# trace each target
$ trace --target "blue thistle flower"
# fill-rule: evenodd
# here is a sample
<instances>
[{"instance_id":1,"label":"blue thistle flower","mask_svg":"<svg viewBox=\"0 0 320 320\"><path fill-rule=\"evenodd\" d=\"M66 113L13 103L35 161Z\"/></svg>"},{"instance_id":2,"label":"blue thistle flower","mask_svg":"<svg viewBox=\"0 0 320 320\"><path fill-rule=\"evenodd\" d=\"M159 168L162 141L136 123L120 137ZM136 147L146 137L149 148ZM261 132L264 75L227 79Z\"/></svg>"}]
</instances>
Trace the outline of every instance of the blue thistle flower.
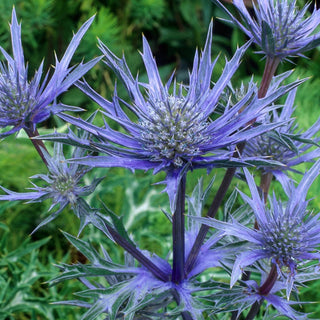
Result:
<instances>
[{"instance_id":1,"label":"blue thistle flower","mask_svg":"<svg viewBox=\"0 0 320 320\"><path fill-rule=\"evenodd\" d=\"M148 42L143 37L143 51L142 56L150 83L142 83L133 77L126 63L125 58L119 59L100 41L100 47L104 55L104 61L117 75L122 81L126 87L132 100L131 104L122 101L117 95L116 89L112 103L99 95L85 82L77 82L78 87L101 106L105 115L120 124L124 128L125 133L116 131L110 128L105 121L105 128L100 128L84 121L65 114L60 114L61 118L91 133L98 141L82 141L81 145L108 155L73 160L93 167L112 167L117 166L143 170L154 169L154 173L161 171L166 171L166 190L169 195L172 213L174 211L177 187L182 176L189 170L200 168L226 167L242 163L237 159L231 159L233 150L228 152L223 148L233 146L242 141L247 140L270 129L274 124L263 125L251 128L248 124L253 122L258 116L267 111L267 107L276 99L298 83L292 84L286 87L281 87L268 96L262 99L257 99L253 86L238 104L227 107L225 113L221 115L215 112L220 96L238 67L242 56L249 44L238 49L232 59L227 62L219 80L212 86L211 77L216 60L211 63L212 22L209 28L204 49L200 57L196 51L188 85L178 84L173 79L173 74L165 85L161 81L155 60L152 55ZM137 117L137 121L133 121L121 108L120 101ZM72 137L64 142L72 143ZM140 90L141 86L144 90L144 95ZM217 118L212 120L211 115Z\"/></svg>"},{"instance_id":2,"label":"blue thistle flower","mask_svg":"<svg viewBox=\"0 0 320 320\"><path fill-rule=\"evenodd\" d=\"M266 306L264 309L264 319L268 319L275 318L280 315L283 315L291 319L298 320L303 320L308 319L307 315L292 308L292 306L301 303L300 301L289 301L284 297L282 292L286 285L281 280L277 280L268 294L261 294L259 284L254 280L241 281L241 285L235 285L231 288L226 284L220 284L221 288L220 291L215 291L213 298L216 303L214 312L218 314L224 314L227 312L237 312L238 318L243 311L251 307L257 303L261 305L264 300L266 301ZM267 278L268 274L265 270L265 268L261 269L257 264L253 270L257 275L260 274L262 284Z\"/></svg>"},{"instance_id":3,"label":"blue thistle flower","mask_svg":"<svg viewBox=\"0 0 320 320\"><path fill-rule=\"evenodd\" d=\"M320 139L319 137L313 138L319 132L320 126L320 118L307 130L303 132L298 131L298 127L292 115L294 111L294 103L296 90L292 90L288 96L280 114L277 109L273 111L272 115L267 115L264 120L264 123L277 122L283 124L273 130L248 140L243 151L243 157L265 157L276 161L281 165L256 166L263 173L272 173L283 184L288 182L289 178L286 172L291 171L299 173L294 167L302 163L312 161L320 156L320 152L319 148L309 151Z\"/></svg>"},{"instance_id":4,"label":"blue thistle flower","mask_svg":"<svg viewBox=\"0 0 320 320\"><path fill-rule=\"evenodd\" d=\"M277 199L274 194L270 201L270 208L267 208L263 200L260 196L254 180L252 176L245 167L244 170L252 198L251 198L239 191L244 200L249 204L252 209L260 229L251 229L239 223L235 219L231 224L208 218L197 218L203 223L222 230L227 234L232 235L247 241L252 245L238 256L235 262L231 279L231 286L235 283L241 274L242 270L248 266L261 259L270 259L277 267L278 273L286 279L287 295L289 297L294 281L298 266L311 260L315 260L320 259L320 253L318 249L320 242L320 214L315 215L307 210L307 203L306 196L309 188L314 180L319 175L320 165L320 161L317 161L309 171L304 176L299 185L295 188L292 182L284 187L289 199L286 204Z\"/></svg>"},{"instance_id":5,"label":"blue thistle flower","mask_svg":"<svg viewBox=\"0 0 320 320\"><path fill-rule=\"evenodd\" d=\"M275 308L279 315L285 315L285 316L295 320L304 320L308 319L307 315L303 313L297 311L290 306L298 304L298 302L293 301L289 301L283 297L276 294L285 287L283 282L279 281L276 282L273 287L268 294L264 295L260 294L260 288L257 282L253 280L248 280L250 281L245 281L246 288L238 289L241 293L238 298L238 303L243 303L252 305L256 302L260 303L265 299L267 303L265 318L266 320L267 318L268 307L271 305ZM262 274L262 283L266 278L266 274Z\"/></svg>"},{"instance_id":6,"label":"blue thistle flower","mask_svg":"<svg viewBox=\"0 0 320 320\"><path fill-rule=\"evenodd\" d=\"M54 219L70 204L72 209L81 221L81 225L79 233L88 222L91 208L87 204L82 198L92 193L103 178L95 179L89 186L83 186L82 178L90 169L84 167L75 163L67 163L63 153L63 145L59 143L55 143L52 157L44 150L42 150L47 163L48 170L48 174L38 174L31 177L33 179L40 179L44 181L44 186L38 186L33 183L32 192L20 193L9 190L1 186L0 187L7 195L0 195L0 201L5 201L28 200L28 203L41 202L52 198L52 203L48 211L58 206L57 210L53 212L35 228L34 232ZM77 157L82 156L85 151L80 148L75 148L72 156Z\"/></svg>"},{"instance_id":7,"label":"blue thistle flower","mask_svg":"<svg viewBox=\"0 0 320 320\"><path fill-rule=\"evenodd\" d=\"M0 62L0 128L12 127L6 131L1 133L0 137L4 137L19 131L21 128L34 131L36 124L45 120L52 114L67 110L78 110L79 108L59 105L55 101L56 97L67 90L71 85L81 77L97 63L100 58L96 58L89 62L84 64L82 63L77 66L69 67L70 61L83 36L93 21L94 16L86 22L73 37L61 61L56 58L55 68L50 80L48 71L41 84L41 78L43 75L43 61L40 65L31 81L28 80L28 67L25 63L21 39L21 26L17 20L15 9L13 8L12 14L11 31L11 35L13 54L13 58L0 46L1 51L7 61L7 66L2 62Z\"/></svg>"},{"instance_id":8,"label":"blue thistle flower","mask_svg":"<svg viewBox=\"0 0 320 320\"><path fill-rule=\"evenodd\" d=\"M251 16L246 7L243 0L234 0L233 4L240 14L243 22L243 24L239 21L223 6L219 0L211 0L221 7L230 17L235 25L236 25L262 49L258 52L264 54L270 58L278 58L285 61L288 57L297 56L302 56L302 52L312 49L320 44L320 32L312 34L319 24L320 20L320 11L315 8L310 16L306 17L309 6L307 3L300 11L296 4L296 0L258 0L253 3L255 18Z\"/></svg>"}]
</instances>

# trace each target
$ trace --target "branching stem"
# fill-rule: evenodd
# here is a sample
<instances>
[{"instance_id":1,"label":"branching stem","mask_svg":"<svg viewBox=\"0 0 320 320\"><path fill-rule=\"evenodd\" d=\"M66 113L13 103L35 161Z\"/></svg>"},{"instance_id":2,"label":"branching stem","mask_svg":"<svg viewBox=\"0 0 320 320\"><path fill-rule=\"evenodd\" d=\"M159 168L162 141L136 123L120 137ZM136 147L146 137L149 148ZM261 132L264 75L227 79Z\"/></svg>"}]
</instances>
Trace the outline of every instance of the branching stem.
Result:
<instances>
[{"instance_id":1,"label":"branching stem","mask_svg":"<svg viewBox=\"0 0 320 320\"><path fill-rule=\"evenodd\" d=\"M207 216L213 218L216 214L230 185L236 170L233 166L232 168L228 168L221 184L208 211ZM187 275L191 271L198 255L203 242L209 229L209 226L203 224L200 228L199 232L191 250L186 262L186 266L185 268ZM238 150L234 153L233 157L238 157L242 152L245 144L241 142L238 146Z\"/></svg>"},{"instance_id":2,"label":"branching stem","mask_svg":"<svg viewBox=\"0 0 320 320\"><path fill-rule=\"evenodd\" d=\"M268 277L260 288L259 293L263 296L267 296L273 287L278 277L278 273L276 264L273 263L269 274ZM263 300L262 298L260 301L256 301L252 306L245 320L253 320L258 313L262 304Z\"/></svg>"}]
</instances>

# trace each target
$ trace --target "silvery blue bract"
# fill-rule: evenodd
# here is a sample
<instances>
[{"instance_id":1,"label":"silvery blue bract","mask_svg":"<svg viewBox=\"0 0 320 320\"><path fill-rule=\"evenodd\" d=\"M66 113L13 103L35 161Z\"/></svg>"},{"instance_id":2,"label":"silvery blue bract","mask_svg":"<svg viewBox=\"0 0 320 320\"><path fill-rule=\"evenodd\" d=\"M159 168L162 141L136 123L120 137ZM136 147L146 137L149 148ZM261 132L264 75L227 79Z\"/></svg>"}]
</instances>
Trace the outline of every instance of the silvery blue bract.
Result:
<instances>
[{"instance_id":1,"label":"silvery blue bract","mask_svg":"<svg viewBox=\"0 0 320 320\"><path fill-rule=\"evenodd\" d=\"M211 78L216 60L211 63L212 22L209 28L205 46L200 58L196 50L192 71L189 75L189 85L177 84L172 75L168 82L164 85L161 80L158 69L147 40L143 37L143 51L142 56L148 76L149 82L143 83L133 77L124 58L119 59L100 41L100 47L104 55L104 61L116 74L124 84L133 102L128 103L119 98L116 91L112 102L105 99L98 94L85 82L78 82L78 87L101 106L105 115L119 124L126 132L115 131L105 122L105 128L99 128L80 119L64 114L58 115L64 120L90 132L92 136L96 137L96 141L82 141L82 144L106 155L85 158L75 160L79 163L95 167L125 167L133 170L138 169L146 170L153 169L155 173L162 171L166 172L166 190L170 199L171 209L174 213L177 187L182 176L189 170L200 168L208 168L238 166L245 162L232 157L234 146L239 143L261 134L279 124L270 124L252 127L249 124L254 122L256 118L269 111L268 106L275 100L298 84L298 82L276 89L269 95L261 99L257 98L254 85L252 86L241 100L233 106L226 106L224 114L219 114L216 110L220 96L239 66L242 56L249 44L238 49L231 60L227 61L219 80L213 84ZM131 120L121 107L122 103L137 117L136 121Z\"/></svg>"},{"instance_id":2,"label":"silvery blue bract","mask_svg":"<svg viewBox=\"0 0 320 320\"><path fill-rule=\"evenodd\" d=\"M265 157L277 161L280 165L257 166L263 174L267 173L271 173L284 184L289 182L288 171L300 172L295 167L300 164L306 162L310 162L319 157L320 153L320 148L309 150L317 144L320 140L316 135L319 131L320 127L320 118L307 130L303 132L298 131L298 127L293 116L296 90L292 90L289 94L280 113L276 110L261 120L265 123L282 123L282 125L273 130L254 138L248 140L244 149L243 155L249 157Z\"/></svg>"},{"instance_id":3,"label":"silvery blue bract","mask_svg":"<svg viewBox=\"0 0 320 320\"><path fill-rule=\"evenodd\" d=\"M235 262L231 278L231 285L234 285L239 278L243 270L247 267L262 259L270 259L277 267L277 272L282 276L286 283L287 297L289 298L294 282L298 267L309 262L311 260L318 260L320 256L318 248L320 243L320 225L319 220L320 214L315 215L308 211L306 197L308 190L320 171L320 161L317 161L314 165L304 176L299 185L295 188L293 183L284 186L289 199L286 203L281 201L276 198L275 193L270 200L270 209L266 206L258 191L254 180L252 176L245 167L244 170L251 193L252 199L240 191L240 193L243 198L251 207L255 216L258 227L254 229L245 226L234 220L230 223L222 222L214 219L206 218L194 218L203 223L221 230L228 234L250 242L250 249L246 247L246 251L239 253Z\"/></svg>"},{"instance_id":4,"label":"silvery blue bract","mask_svg":"<svg viewBox=\"0 0 320 320\"><path fill-rule=\"evenodd\" d=\"M82 181L84 176L90 169L84 167L75 163L67 163L63 153L63 145L59 143L55 143L52 158L44 149L43 152L48 165L48 174L36 174L30 178L43 180L43 185L39 186L33 183L32 192L20 193L12 191L0 186L1 189L7 193L6 195L0 195L0 201L9 200L9 201L24 200L28 200L28 202L41 202L47 199L53 199L49 211L57 207L59 207L39 224L33 232L53 220L69 205L81 221L79 234L84 226L89 223L91 209L82 198L92 193L103 178L94 179L90 185L84 187ZM76 147L73 153L73 157L82 156L86 150Z\"/></svg>"},{"instance_id":5,"label":"silvery blue bract","mask_svg":"<svg viewBox=\"0 0 320 320\"><path fill-rule=\"evenodd\" d=\"M261 0L253 1L253 5L255 18L249 12L243 0L234 0L233 4L241 15L243 24L235 18L222 4L219 0L211 0L225 10L231 18L233 23L236 25L254 41L261 49L260 53L272 58L286 59L293 56L300 55L304 52L313 48L320 44L320 32L313 34L313 32L318 26L320 22L320 10L314 9L310 16L307 15L309 5L305 5L301 11L296 5L296 0Z\"/></svg>"},{"instance_id":6,"label":"silvery blue bract","mask_svg":"<svg viewBox=\"0 0 320 320\"><path fill-rule=\"evenodd\" d=\"M34 130L37 124L47 119L52 114L67 110L79 110L79 108L68 106L63 106L56 103L55 99L94 66L101 58L97 58L85 64L82 63L77 66L69 67L70 61L82 38L93 21L93 17L86 22L73 37L61 61L56 58L55 69L50 79L48 70L41 82L43 75L43 62L41 63L32 80L28 80L28 67L25 63L21 39L21 26L17 20L15 9L12 12L11 34L13 55L12 57L0 46L1 51L7 61L7 66L2 62L0 62L0 128L4 128L8 131L1 132L0 136L7 136L18 131L23 128L26 129Z\"/></svg>"}]
</instances>

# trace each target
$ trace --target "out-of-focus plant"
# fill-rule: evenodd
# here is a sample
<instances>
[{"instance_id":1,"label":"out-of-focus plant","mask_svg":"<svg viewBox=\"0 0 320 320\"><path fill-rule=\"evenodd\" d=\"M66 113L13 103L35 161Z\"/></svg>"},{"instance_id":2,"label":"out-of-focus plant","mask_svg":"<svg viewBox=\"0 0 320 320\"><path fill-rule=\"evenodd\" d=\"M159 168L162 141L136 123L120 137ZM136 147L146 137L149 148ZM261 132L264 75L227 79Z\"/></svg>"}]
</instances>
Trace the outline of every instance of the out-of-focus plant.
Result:
<instances>
[{"instance_id":1,"label":"out-of-focus plant","mask_svg":"<svg viewBox=\"0 0 320 320\"><path fill-rule=\"evenodd\" d=\"M35 284L39 286L40 279L44 279L48 276L48 272L44 271L42 263L39 260L39 248L46 244L51 238L47 238L32 242L28 239L22 243L15 249L11 251L7 251L7 242L10 238L11 230L4 224L0 223L1 235L0 248L1 252L0 259L0 280L1 284L0 305L0 319L17 319L18 314L31 315L38 315L47 316L48 312L48 301L47 297L38 298L36 291Z\"/></svg>"}]
</instances>

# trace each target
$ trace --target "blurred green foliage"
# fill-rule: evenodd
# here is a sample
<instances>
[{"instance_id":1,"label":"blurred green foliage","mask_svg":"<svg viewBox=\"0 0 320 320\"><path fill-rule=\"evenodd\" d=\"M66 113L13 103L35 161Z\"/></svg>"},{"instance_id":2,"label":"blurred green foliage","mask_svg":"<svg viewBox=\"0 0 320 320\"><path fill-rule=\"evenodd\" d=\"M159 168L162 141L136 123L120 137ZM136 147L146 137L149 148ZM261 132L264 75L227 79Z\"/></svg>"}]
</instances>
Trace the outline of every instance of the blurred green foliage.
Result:
<instances>
[{"instance_id":1,"label":"blurred green foliage","mask_svg":"<svg viewBox=\"0 0 320 320\"><path fill-rule=\"evenodd\" d=\"M225 14L208 0L24 0L1 0L0 5L0 45L11 54L9 26L13 4L22 23L22 41L31 76L44 57L47 69L54 63L54 51L60 59L75 30L92 15L96 14L95 20L76 53L74 62L87 61L100 54L97 44L97 37L119 56L124 52L129 66L134 74L138 72L141 78L146 76L138 50L142 50L142 33L147 37L160 69L163 80L169 77L174 67L179 81L185 80L191 67L196 47L202 48L210 20L214 18L213 56L221 55L214 70L217 77L224 64L224 56L230 58L237 46L242 44L247 40L241 32L215 17L226 18ZM49 204L33 204L1 203L0 216L0 281L1 285L0 306L0 319L79 319L82 311L71 307L53 306L47 305L51 301L72 299L71 292L75 292L71 281L66 285L49 288L40 283L48 280L53 272L58 272L52 265L52 261L71 263L83 258L60 236L59 227L72 234L77 234L78 224L73 214L66 211L58 219L33 235L31 241L25 239L44 216ZM124 221L129 231L144 248L165 256L170 244L170 224L160 210L168 208L166 194L159 194L163 186L153 185L164 177L139 172L133 173L123 169L98 169L91 172L93 176L105 175L106 179L97 189L96 197L91 200L92 205L100 208L99 199L103 200L114 212L124 215ZM0 145L0 184L14 191L22 191L31 186L27 177L45 172L45 168L28 139L20 136L5 139ZM311 80L302 85L298 91L296 115L301 129L306 129L320 116L320 58L319 49L308 53L309 60L299 58L293 61L299 66L293 77L314 76ZM86 77L88 82L105 97L110 98L114 87L114 76L101 61ZM234 81L234 85L254 74L258 81L261 77L264 64L260 56L254 53L254 48L248 51ZM78 89L74 88L61 98L66 103L80 106L92 111L96 108ZM319 300L316 290L318 283L305 290L301 300ZM97 242L104 242L102 235L89 227L84 234L84 238L95 238ZM52 119L44 124L40 131L51 130L62 123ZM192 190L197 181L197 174L190 173L188 191ZM104 246L110 249L110 255L122 257L116 247L108 243ZM314 304L308 311L318 312L314 316L320 320L320 304ZM311 191L313 197L320 192L320 181L316 181ZM312 201L317 213L320 209L320 199ZM282 72L295 66L286 63L280 66ZM223 174L218 172L212 195ZM17 295L21 298L19 303L15 300Z\"/></svg>"}]
</instances>

